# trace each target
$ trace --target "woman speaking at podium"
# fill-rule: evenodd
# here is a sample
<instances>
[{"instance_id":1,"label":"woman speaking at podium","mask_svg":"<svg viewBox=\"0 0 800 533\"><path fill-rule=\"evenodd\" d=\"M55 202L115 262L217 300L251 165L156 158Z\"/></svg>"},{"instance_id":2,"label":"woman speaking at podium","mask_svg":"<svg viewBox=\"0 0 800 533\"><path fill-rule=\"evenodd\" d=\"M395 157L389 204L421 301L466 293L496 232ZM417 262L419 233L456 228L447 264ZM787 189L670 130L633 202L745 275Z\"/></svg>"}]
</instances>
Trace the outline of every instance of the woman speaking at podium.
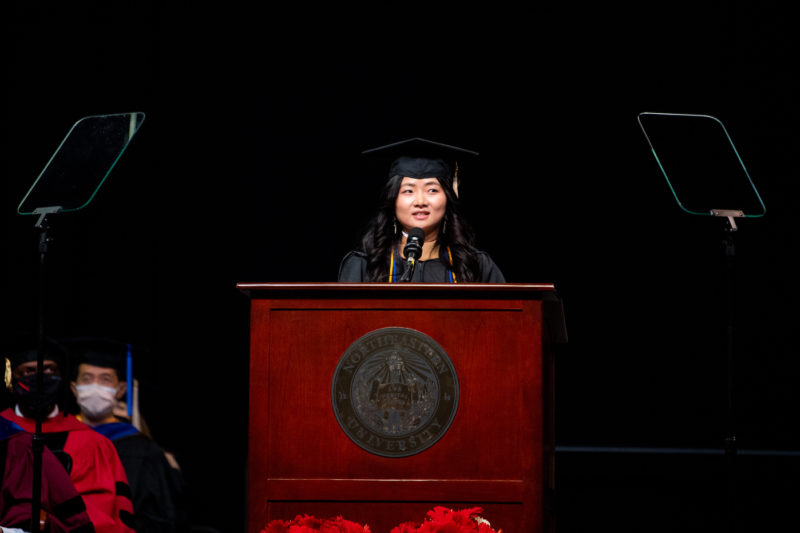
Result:
<instances>
[{"instance_id":1,"label":"woman speaking at podium","mask_svg":"<svg viewBox=\"0 0 800 533\"><path fill-rule=\"evenodd\" d=\"M414 138L364 151L363 154L385 156L392 161L387 182L382 193L383 201L361 241L362 250L350 251L340 263L338 280L342 282L396 282L465 283L476 282L505 283L504 276L488 254L475 248L473 231L459 212L458 191L458 166L456 158L474 156L478 153L452 146L419 138Z\"/></svg>"}]
</instances>

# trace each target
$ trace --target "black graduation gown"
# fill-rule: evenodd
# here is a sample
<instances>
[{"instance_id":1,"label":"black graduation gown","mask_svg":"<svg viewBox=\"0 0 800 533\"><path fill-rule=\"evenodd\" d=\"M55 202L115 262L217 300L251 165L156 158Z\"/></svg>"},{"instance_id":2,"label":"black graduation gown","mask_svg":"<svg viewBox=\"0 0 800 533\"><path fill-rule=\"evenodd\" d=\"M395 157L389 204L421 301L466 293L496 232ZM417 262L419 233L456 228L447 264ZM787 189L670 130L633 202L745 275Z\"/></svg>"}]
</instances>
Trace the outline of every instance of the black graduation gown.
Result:
<instances>
[{"instance_id":1,"label":"black graduation gown","mask_svg":"<svg viewBox=\"0 0 800 533\"><path fill-rule=\"evenodd\" d=\"M95 426L95 430L110 438L116 449L127 474L134 508L135 529L137 533L170 533L182 531L185 526L185 516L182 508L184 487L181 472L170 465L161 447L147 436L124 421Z\"/></svg>"},{"instance_id":2,"label":"black graduation gown","mask_svg":"<svg viewBox=\"0 0 800 533\"><path fill-rule=\"evenodd\" d=\"M359 251L351 251L341 261L339 270L338 281L343 282L360 282L367 281L367 264L366 255ZM411 282L442 283L449 282L447 270L440 260L436 259L427 261L418 261ZM476 254L479 266L480 274L477 281L488 283L505 283L505 279L501 271L487 253L478 250Z\"/></svg>"}]
</instances>

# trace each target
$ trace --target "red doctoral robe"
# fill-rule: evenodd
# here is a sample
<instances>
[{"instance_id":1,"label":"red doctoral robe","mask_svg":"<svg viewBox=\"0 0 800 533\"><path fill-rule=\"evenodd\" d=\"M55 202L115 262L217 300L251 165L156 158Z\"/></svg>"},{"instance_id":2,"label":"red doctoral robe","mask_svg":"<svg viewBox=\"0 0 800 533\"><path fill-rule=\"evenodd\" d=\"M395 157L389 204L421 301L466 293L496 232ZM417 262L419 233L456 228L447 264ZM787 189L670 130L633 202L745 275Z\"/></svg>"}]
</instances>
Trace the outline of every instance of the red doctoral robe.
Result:
<instances>
[{"instance_id":1,"label":"red doctoral robe","mask_svg":"<svg viewBox=\"0 0 800 533\"><path fill-rule=\"evenodd\" d=\"M77 491L83 499L89 516L97 533L134 533L133 525L133 510L127 478L121 462L113 444L110 440L79 421L72 415L61 413L42 422L42 431L48 446L52 448L53 442L63 441L63 451L70 456L72 462L70 476ZM2 412L0 416L18 425L28 433L35 433L35 420L18 416L11 407Z\"/></svg>"}]
</instances>

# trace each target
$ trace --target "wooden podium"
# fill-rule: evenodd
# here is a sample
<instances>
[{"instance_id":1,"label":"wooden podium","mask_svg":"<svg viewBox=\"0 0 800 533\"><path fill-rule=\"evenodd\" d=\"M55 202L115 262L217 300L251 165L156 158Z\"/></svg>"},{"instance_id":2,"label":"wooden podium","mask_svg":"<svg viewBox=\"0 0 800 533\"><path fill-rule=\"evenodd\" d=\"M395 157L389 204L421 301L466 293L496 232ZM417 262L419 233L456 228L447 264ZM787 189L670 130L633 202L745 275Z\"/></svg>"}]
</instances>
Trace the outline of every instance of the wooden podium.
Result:
<instances>
[{"instance_id":1,"label":"wooden podium","mask_svg":"<svg viewBox=\"0 0 800 533\"><path fill-rule=\"evenodd\" d=\"M503 533L527 533L553 530L554 437L553 432L553 346L567 341L562 306L550 284L243 283L236 287L250 297L251 318L247 532L256 533L270 520L308 514L323 518L339 516L371 527L372 533L385 533L405 521L422 522L427 511L438 505L455 509L482 506L482 516Z\"/></svg>"}]
</instances>

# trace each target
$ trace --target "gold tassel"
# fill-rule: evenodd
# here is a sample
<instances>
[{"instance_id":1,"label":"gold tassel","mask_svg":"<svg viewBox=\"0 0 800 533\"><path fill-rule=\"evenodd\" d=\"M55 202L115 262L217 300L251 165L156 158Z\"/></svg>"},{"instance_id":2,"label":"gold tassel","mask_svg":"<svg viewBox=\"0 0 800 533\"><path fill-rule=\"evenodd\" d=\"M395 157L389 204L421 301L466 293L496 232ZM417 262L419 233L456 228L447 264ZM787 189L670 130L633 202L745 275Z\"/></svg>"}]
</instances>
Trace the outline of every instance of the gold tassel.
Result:
<instances>
[{"instance_id":1,"label":"gold tassel","mask_svg":"<svg viewBox=\"0 0 800 533\"><path fill-rule=\"evenodd\" d=\"M10 391L12 388L11 383L12 377L12 373L11 364L9 358L5 358L5 362L4 381L5 387Z\"/></svg>"},{"instance_id":2,"label":"gold tassel","mask_svg":"<svg viewBox=\"0 0 800 533\"><path fill-rule=\"evenodd\" d=\"M458 197L459 196L458 191L458 164L459 163L455 162L455 166L453 178L453 187L456 197Z\"/></svg>"}]
</instances>

